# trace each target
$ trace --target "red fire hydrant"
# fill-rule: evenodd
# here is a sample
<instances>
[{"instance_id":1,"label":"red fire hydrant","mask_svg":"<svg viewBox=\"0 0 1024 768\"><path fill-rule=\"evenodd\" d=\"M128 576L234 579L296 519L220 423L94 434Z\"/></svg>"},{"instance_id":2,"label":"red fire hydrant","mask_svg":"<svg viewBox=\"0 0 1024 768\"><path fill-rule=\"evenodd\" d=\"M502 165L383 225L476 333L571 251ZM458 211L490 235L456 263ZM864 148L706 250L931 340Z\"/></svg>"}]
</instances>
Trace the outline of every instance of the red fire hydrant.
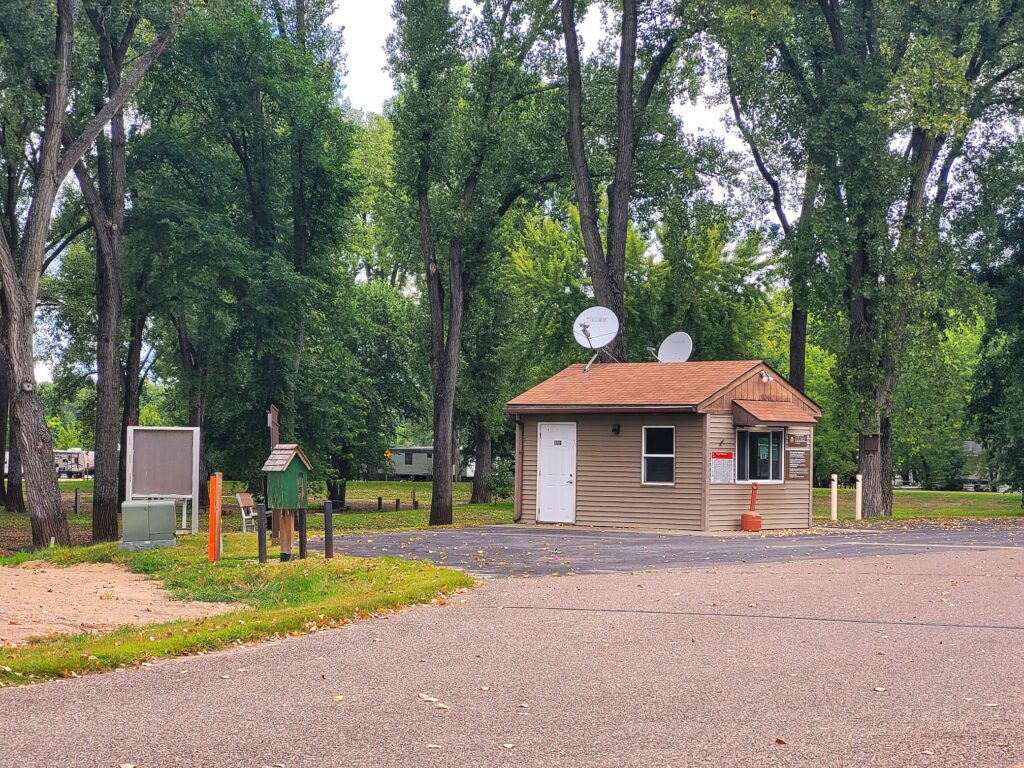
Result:
<instances>
[{"instance_id":1,"label":"red fire hydrant","mask_svg":"<svg viewBox=\"0 0 1024 768\"><path fill-rule=\"evenodd\" d=\"M762 518L756 511L756 505L758 486L757 482L751 485L751 495L749 511L741 515L741 530L751 532L757 532L761 531L761 526Z\"/></svg>"}]
</instances>

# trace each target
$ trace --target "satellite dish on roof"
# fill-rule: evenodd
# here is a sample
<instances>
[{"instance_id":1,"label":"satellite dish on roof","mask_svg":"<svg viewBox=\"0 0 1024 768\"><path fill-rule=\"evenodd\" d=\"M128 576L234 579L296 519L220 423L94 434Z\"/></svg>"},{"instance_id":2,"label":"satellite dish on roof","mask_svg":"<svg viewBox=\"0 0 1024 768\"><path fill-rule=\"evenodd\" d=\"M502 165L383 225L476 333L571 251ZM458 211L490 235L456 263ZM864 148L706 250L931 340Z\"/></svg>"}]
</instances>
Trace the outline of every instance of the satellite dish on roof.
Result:
<instances>
[{"instance_id":1,"label":"satellite dish on roof","mask_svg":"<svg viewBox=\"0 0 1024 768\"><path fill-rule=\"evenodd\" d=\"M596 351L610 344L618 334L619 328L618 318L610 309L600 306L596 306L588 309L579 314L573 323L573 332L575 339L582 347Z\"/></svg>"},{"instance_id":2,"label":"satellite dish on roof","mask_svg":"<svg viewBox=\"0 0 1024 768\"><path fill-rule=\"evenodd\" d=\"M659 348L657 355L659 362L686 362L689 358L693 349L693 343L691 337L685 332L675 332L668 336L662 343Z\"/></svg>"}]
</instances>

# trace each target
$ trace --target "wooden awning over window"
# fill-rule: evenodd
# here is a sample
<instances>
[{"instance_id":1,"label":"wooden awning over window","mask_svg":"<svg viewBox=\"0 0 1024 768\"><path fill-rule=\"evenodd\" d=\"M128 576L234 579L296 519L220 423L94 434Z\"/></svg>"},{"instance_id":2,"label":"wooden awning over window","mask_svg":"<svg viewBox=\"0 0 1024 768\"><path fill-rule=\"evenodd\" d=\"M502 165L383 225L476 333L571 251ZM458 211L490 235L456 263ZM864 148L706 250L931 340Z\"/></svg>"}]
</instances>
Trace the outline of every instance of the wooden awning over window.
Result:
<instances>
[{"instance_id":1,"label":"wooden awning over window","mask_svg":"<svg viewBox=\"0 0 1024 768\"><path fill-rule=\"evenodd\" d=\"M816 416L795 402L757 401L753 400L732 400L733 421L737 426L776 425L782 426L804 424L813 424L818 420Z\"/></svg>"}]
</instances>

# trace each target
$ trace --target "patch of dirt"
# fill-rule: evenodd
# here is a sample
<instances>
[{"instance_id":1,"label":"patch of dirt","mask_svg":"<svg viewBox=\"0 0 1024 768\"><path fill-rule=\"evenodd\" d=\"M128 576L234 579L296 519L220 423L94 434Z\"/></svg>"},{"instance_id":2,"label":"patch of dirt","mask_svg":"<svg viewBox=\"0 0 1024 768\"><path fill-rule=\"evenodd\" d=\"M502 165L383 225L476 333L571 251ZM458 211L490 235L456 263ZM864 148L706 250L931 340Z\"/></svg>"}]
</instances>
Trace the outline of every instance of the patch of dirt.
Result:
<instances>
[{"instance_id":1,"label":"patch of dirt","mask_svg":"<svg viewBox=\"0 0 1024 768\"><path fill-rule=\"evenodd\" d=\"M20 645L31 637L59 633L72 634L110 630L126 624L141 625L186 618L197 618L224 612L237 606L220 603L173 601L157 582L110 564L84 564L59 569L37 560L15 567L0 566L0 645Z\"/></svg>"}]
</instances>

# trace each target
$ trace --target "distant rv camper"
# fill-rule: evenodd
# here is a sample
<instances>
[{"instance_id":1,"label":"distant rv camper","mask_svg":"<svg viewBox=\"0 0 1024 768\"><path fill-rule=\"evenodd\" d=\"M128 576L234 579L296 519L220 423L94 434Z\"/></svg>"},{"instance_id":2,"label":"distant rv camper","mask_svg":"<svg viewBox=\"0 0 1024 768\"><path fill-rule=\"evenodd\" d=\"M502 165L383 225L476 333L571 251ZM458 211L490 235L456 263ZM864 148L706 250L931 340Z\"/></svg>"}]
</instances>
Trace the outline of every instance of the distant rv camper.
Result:
<instances>
[{"instance_id":1,"label":"distant rv camper","mask_svg":"<svg viewBox=\"0 0 1024 768\"><path fill-rule=\"evenodd\" d=\"M395 478L400 479L429 479L433 477L433 446L411 446L407 447L391 447L391 462Z\"/></svg>"},{"instance_id":2,"label":"distant rv camper","mask_svg":"<svg viewBox=\"0 0 1024 768\"><path fill-rule=\"evenodd\" d=\"M54 450L54 457L55 469L59 478L84 478L92 475L94 466L94 453L78 449L69 449L67 450Z\"/></svg>"},{"instance_id":3,"label":"distant rv camper","mask_svg":"<svg viewBox=\"0 0 1024 768\"><path fill-rule=\"evenodd\" d=\"M390 469L395 479L404 480L430 480L434 477L433 456L434 450L433 446L409 446L405 447L391 447ZM466 468L453 466L453 478L457 481L464 480L473 476L472 463Z\"/></svg>"}]
</instances>

